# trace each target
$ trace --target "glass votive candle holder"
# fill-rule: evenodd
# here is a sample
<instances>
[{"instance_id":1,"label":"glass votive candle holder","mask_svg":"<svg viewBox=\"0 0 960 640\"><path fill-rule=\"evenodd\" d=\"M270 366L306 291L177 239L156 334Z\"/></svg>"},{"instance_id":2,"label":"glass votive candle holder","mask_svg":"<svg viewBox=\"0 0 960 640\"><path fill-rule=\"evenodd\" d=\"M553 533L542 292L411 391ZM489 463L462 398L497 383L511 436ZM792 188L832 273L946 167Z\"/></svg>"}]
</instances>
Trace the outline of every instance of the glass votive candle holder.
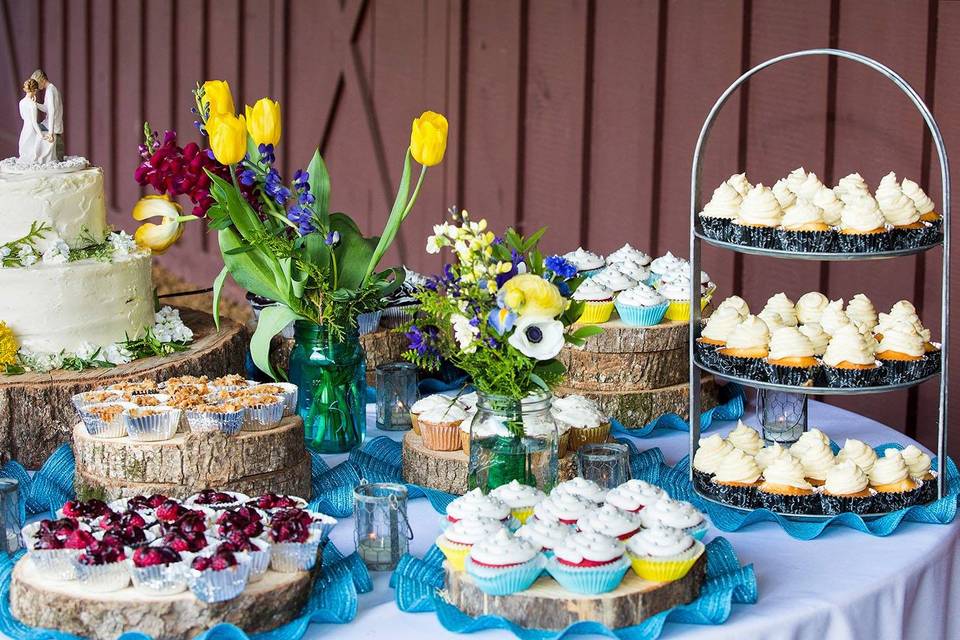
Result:
<instances>
[{"instance_id":1,"label":"glass votive candle holder","mask_svg":"<svg viewBox=\"0 0 960 640\"><path fill-rule=\"evenodd\" d=\"M0 556L12 555L20 548L21 526L21 514L18 491L19 485L17 480L9 478L0 478Z\"/></svg>"},{"instance_id":2,"label":"glass votive candle holder","mask_svg":"<svg viewBox=\"0 0 960 640\"><path fill-rule=\"evenodd\" d=\"M769 444L778 443L784 446L790 445L798 440L807 427L808 407L808 398L806 394L795 393L763 389L758 389L757 406L757 417L763 432L763 438Z\"/></svg>"},{"instance_id":3,"label":"glass votive candle holder","mask_svg":"<svg viewBox=\"0 0 960 640\"><path fill-rule=\"evenodd\" d=\"M411 363L405 363L398 362L384 364L377 367L375 371L376 383L376 412L377 426L382 430L397 431L406 430L412 427L410 409L417 399L417 376L416 367Z\"/></svg>"},{"instance_id":4,"label":"glass votive candle holder","mask_svg":"<svg viewBox=\"0 0 960 640\"><path fill-rule=\"evenodd\" d=\"M612 489L630 480L629 453L628 445L616 443L585 444L577 450L578 475L588 480L595 482L604 489Z\"/></svg>"},{"instance_id":5,"label":"glass votive candle holder","mask_svg":"<svg viewBox=\"0 0 960 640\"><path fill-rule=\"evenodd\" d=\"M404 485L393 483L367 483L363 481L354 491L355 539L358 554L368 569L375 571L390 571L395 569L401 557L407 553L413 535L407 515L407 490Z\"/></svg>"}]
</instances>

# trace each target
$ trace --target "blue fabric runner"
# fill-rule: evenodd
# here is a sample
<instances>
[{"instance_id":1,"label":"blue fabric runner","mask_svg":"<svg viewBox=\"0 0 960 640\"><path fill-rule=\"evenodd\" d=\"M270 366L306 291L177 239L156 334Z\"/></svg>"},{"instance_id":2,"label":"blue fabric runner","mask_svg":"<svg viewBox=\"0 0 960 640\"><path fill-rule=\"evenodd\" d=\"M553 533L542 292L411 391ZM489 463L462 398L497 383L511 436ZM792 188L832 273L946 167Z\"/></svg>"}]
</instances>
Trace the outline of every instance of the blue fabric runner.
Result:
<instances>
[{"instance_id":1,"label":"blue fabric runner","mask_svg":"<svg viewBox=\"0 0 960 640\"><path fill-rule=\"evenodd\" d=\"M744 415L745 407L745 396L743 388L736 384L729 384L721 388L721 392L726 396L721 404L701 413L701 433L709 430L715 420L722 421L739 419ZM613 435L626 435L641 438L650 436L655 431L663 429L689 432L689 424L688 420L675 413L665 413L655 420L639 428L627 427L615 418L611 420L612 431Z\"/></svg>"}]
</instances>

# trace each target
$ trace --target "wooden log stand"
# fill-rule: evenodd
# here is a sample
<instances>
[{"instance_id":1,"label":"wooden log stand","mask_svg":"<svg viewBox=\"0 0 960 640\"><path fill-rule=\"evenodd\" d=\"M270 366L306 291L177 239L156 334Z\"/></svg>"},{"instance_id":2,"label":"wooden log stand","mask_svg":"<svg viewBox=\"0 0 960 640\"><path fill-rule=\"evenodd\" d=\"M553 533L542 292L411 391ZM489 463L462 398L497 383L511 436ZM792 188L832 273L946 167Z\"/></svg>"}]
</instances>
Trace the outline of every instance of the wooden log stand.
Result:
<instances>
[{"instance_id":1,"label":"wooden log stand","mask_svg":"<svg viewBox=\"0 0 960 640\"><path fill-rule=\"evenodd\" d=\"M74 426L75 486L80 498L99 498L108 501L123 497L161 493L171 497L184 498L206 488L231 490L253 495L271 492L309 497L311 490L311 461L305 447L302 419L296 416L285 418L278 427L267 431L243 431L235 436L228 437L219 432L194 433L182 431L166 442L138 442L129 438L97 439L90 436L81 422Z\"/></svg>"},{"instance_id":2,"label":"wooden log stand","mask_svg":"<svg viewBox=\"0 0 960 640\"><path fill-rule=\"evenodd\" d=\"M116 592L101 594L88 593L77 581L56 582L42 576L27 556L15 565L10 586L10 610L16 618L29 626L56 630L96 640L113 640L124 632L137 631L151 637L172 640L193 638L212 626L224 622L236 625L248 633L268 631L286 624L298 616L307 602L313 585L313 572L284 573L267 571L261 580L250 584L237 598L222 603L206 604L196 599L189 590L172 596L146 596L134 590L132 586Z\"/></svg>"},{"instance_id":3,"label":"wooden log stand","mask_svg":"<svg viewBox=\"0 0 960 640\"><path fill-rule=\"evenodd\" d=\"M598 595L582 595L569 592L547 575L542 576L526 591L506 596L491 596L482 592L466 572L454 571L446 566L446 590L443 595L447 601L470 616L495 615L503 617L524 628L550 630L561 630L576 622L585 621L599 622L610 629L634 626L656 614L676 606L691 602L698 597L706 575L706 557L704 554L683 578L673 582L659 583L642 580L632 570L628 571L619 587L611 592Z\"/></svg>"},{"instance_id":4,"label":"wooden log stand","mask_svg":"<svg viewBox=\"0 0 960 640\"><path fill-rule=\"evenodd\" d=\"M38 468L58 446L70 441L77 414L70 398L75 394L127 380L145 378L159 381L182 375L206 375L214 377L243 371L247 341L246 332L242 325L228 320L222 321L220 332L216 330L212 316L196 310L180 309L182 320L194 331L194 340L187 351L164 357L145 358L118 367L89 369L81 372L60 370L42 374L0 375L0 463L14 458L29 468Z\"/></svg>"},{"instance_id":5,"label":"wooden log stand","mask_svg":"<svg viewBox=\"0 0 960 640\"><path fill-rule=\"evenodd\" d=\"M462 495L467 492L468 482L468 458L462 450L447 452L429 450L424 444L420 435L410 431L405 434L402 445L402 467L403 477L406 482L423 486L458 495ZM558 481L569 480L577 475L576 462L576 453L570 452L558 461Z\"/></svg>"}]
</instances>

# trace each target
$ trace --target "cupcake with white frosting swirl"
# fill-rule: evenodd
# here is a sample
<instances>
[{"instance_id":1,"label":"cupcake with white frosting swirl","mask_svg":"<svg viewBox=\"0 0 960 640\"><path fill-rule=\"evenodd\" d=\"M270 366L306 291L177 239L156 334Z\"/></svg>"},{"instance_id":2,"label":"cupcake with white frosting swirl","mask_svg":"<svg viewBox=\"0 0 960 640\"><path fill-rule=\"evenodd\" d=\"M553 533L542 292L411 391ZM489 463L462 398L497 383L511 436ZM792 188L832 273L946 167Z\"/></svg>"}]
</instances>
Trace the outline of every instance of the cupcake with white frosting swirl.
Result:
<instances>
[{"instance_id":1,"label":"cupcake with white frosting swirl","mask_svg":"<svg viewBox=\"0 0 960 640\"><path fill-rule=\"evenodd\" d=\"M800 187L806 179L807 173L803 167L799 167L789 173L785 179L787 187L794 193L798 193Z\"/></svg>"},{"instance_id":2,"label":"cupcake with white frosting swirl","mask_svg":"<svg viewBox=\"0 0 960 640\"><path fill-rule=\"evenodd\" d=\"M778 513L817 514L820 507L820 498L815 494L813 485L806 479L803 466L799 461L788 454L774 459L763 471L763 480L759 488L760 501L763 507Z\"/></svg>"},{"instance_id":3,"label":"cupcake with white frosting swirl","mask_svg":"<svg viewBox=\"0 0 960 640\"><path fill-rule=\"evenodd\" d=\"M556 421L570 430L568 448L575 451L584 444L605 442L610 433L610 422L608 417L601 411L596 403L582 395L574 394L554 399L551 410Z\"/></svg>"},{"instance_id":4,"label":"cupcake with white frosting swirl","mask_svg":"<svg viewBox=\"0 0 960 640\"><path fill-rule=\"evenodd\" d=\"M909 475L919 486L916 496L916 503L920 504L930 502L937 499L936 475L931 470L932 461L930 456L911 443L900 452L908 469Z\"/></svg>"},{"instance_id":5,"label":"cupcake with white frosting swirl","mask_svg":"<svg viewBox=\"0 0 960 640\"><path fill-rule=\"evenodd\" d=\"M834 191L838 198L846 204L864 195L870 196L869 187L859 173L852 173L840 179Z\"/></svg>"},{"instance_id":6,"label":"cupcake with white frosting swirl","mask_svg":"<svg viewBox=\"0 0 960 640\"><path fill-rule=\"evenodd\" d=\"M850 324L850 320L844 309L844 299L840 298L828 303L821 311L819 323L824 332L831 336L840 328L845 325Z\"/></svg>"},{"instance_id":7,"label":"cupcake with white frosting swirl","mask_svg":"<svg viewBox=\"0 0 960 640\"><path fill-rule=\"evenodd\" d=\"M704 365L710 368L717 368L719 364L719 356L716 350L725 346L727 338L741 321L741 317L735 307L727 306L718 308L707 318L700 335L695 342L695 348L698 359Z\"/></svg>"},{"instance_id":8,"label":"cupcake with white frosting swirl","mask_svg":"<svg viewBox=\"0 0 960 640\"><path fill-rule=\"evenodd\" d=\"M534 508L534 515L537 520L548 522L557 522L569 526L574 526L579 519L587 513L598 508L596 503L571 493L559 493L554 491L544 500L538 503Z\"/></svg>"},{"instance_id":9,"label":"cupcake with white frosting swirl","mask_svg":"<svg viewBox=\"0 0 960 640\"><path fill-rule=\"evenodd\" d=\"M873 500L874 492L870 490L867 474L851 460L845 460L837 464L828 471L822 491L820 495L822 509L825 514L836 515L846 512L851 512L863 514L871 512L874 508Z\"/></svg>"},{"instance_id":10,"label":"cupcake with white frosting swirl","mask_svg":"<svg viewBox=\"0 0 960 640\"><path fill-rule=\"evenodd\" d=\"M627 541L627 551L634 571L641 579L659 582L670 582L684 577L705 551L704 544L678 529L669 527L655 527L642 530Z\"/></svg>"},{"instance_id":11,"label":"cupcake with white frosting swirl","mask_svg":"<svg viewBox=\"0 0 960 640\"><path fill-rule=\"evenodd\" d=\"M833 250L834 240L835 235L825 218L824 211L810 200L800 199L793 206L785 210L778 236L783 249L796 252L829 252Z\"/></svg>"},{"instance_id":12,"label":"cupcake with white frosting swirl","mask_svg":"<svg viewBox=\"0 0 960 640\"><path fill-rule=\"evenodd\" d=\"M761 473L752 455L746 453L739 449L735 448L722 458L711 481L714 486L714 495L724 503L743 508L756 508L759 504L758 486Z\"/></svg>"},{"instance_id":13,"label":"cupcake with white frosting swirl","mask_svg":"<svg viewBox=\"0 0 960 640\"><path fill-rule=\"evenodd\" d=\"M780 458L785 458L795 459L788 449L783 447L780 443L773 443L772 445L765 447L756 454L755 461L762 471L776 460Z\"/></svg>"},{"instance_id":14,"label":"cupcake with white frosting swirl","mask_svg":"<svg viewBox=\"0 0 960 640\"><path fill-rule=\"evenodd\" d=\"M512 480L511 482L497 487L491 491L490 495L510 508L512 516L522 524L532 515L534 506L546 498L546 493L532 486L521 484L516 480Z\"/></svg>"},{"instance_id":15,"label":"cupcake with white frosting swirl","mask_svg":"<svg viewBox=\"0 0 960 640\"><path fill-rule=\"evenodd\" d=\"M731 175L726 182L731 186L732 186L741 197L745 197L753 187L753 186L748 180L745 173Z\"/></svg>"},{"instance_id":16,"label":"cupcake with white frosting swirl","mask_svg":"<svg viewBox=\"0 0 960 640\"><path fill-rule=\"evenodd\" d=\"M554 551L554 556L548 560L546 568L549 573L561 586L575 593L595 595L611 591L619 585L630 565L629 561L625 556L625 544L614 537L596 533L580 532L567 537Z\"/></svg>"},{"instance_id":17,"label":"cupcake with white frosting swirl","mask_svg":"<svg viewBox=\"0 0 960 640\"><path fill-rule=\"evenodd\" d=\"M717 306L717 310L729 307L735 309L742 320L746 318L750 313L749 307L745 300L739 296L734 295L726 298Z\"/></svg>"},{"instance_id":18,"label":"cupcake with white frosting swirl","mask_svg":"<svg viewBox=\"0 0 960 640\"><path fill-rule=\"evenodd\" d=\"M495 596L507 595L526 590L537 580L545 565L545 560L536 546L526 539L513 536L506 529L502 529L488 539L478 542L472 546L465 564L465 570L473 579L474 584L484 593Z\"/></svg>"},{"instance_id":19,"label":"cupcake with white frosting swirl","mask_svg":"<svg viewBox=\"0 0 960 640\"><path fill-rule=\"evenodd\" d=\"M707 529L706 516L689 502L664 497L660 500L649 505L640 512L641 520L644 527L651 528L658 526L666 526L680 529L699 540L705 536Z\"/></svg>"},{"instance_id":20,"label":"cupcake with white frosting swirl","mask_svg":"<svg viewBox=\"0 0 960 640\"><path fill-rule=\"evenodd\" d=\"M640 517L635 513L622 510L609 504L605 504L599 508L586 514L578 520L577 527L579 531L596 533L614 537L622 541L626 541L639 531L641 527Z\"/></svg>"},{"instance_id":21,"label":"cupcake with white frosting swirl","mask_svg":"<svg viewBox=\"0 0 960 640\"><path fill-rule=\"evenodd\" d=\"M585 276L589 276L597 273L605 267L605 260L601 256L580 247L574 251L566 253L562 257L572 264L577 268L578 274Z\"/></svg>"},{"instance_id":22,"label":"cupcake with white frosting swirl","mask_svg":"<svg viewBox=\"0 0 960 640\"><path fill-rule=\"evenodd\" d=\"M781 179L776 181L771 189L776 197L781 207L785 214L793 206L797 203L797 194L790 189L786 179Z\"/></svg>"},{"instance_id":23,"label":"cupcake with white frosting swirl","mask_svg":"<svg viewBox=\"0 0 960 640\"><path fill-rule=\"evenodd\" d=\"M721 240L728 240L727 232L733 220L737 217L742 200L742 196L727 182L722 182L714 191L710 201L705 205L699 215L700 221L706 236Z\"/></svg>"},{"instance_id":24,"label":"cupcake with white frosting swirl","mask_svg":"<svg viewBox=\"0 0 960 640\"><path fill-rule=\"evenodd\" d=\"M920 220L920 215L913 200L909 196L905 195L895 173L891 172L882 178L876 192L876 199L885 220L897 230L916 230L923 229L923 224Z\"/></svg>"},{"instance_id":25,"label":"cupcake with white frosting swirl","mask_svg":"<svg viewBox=\"0 0 960 640\"><path fill-rule=\"evenodd\" d=\"M800 462L803 468L804 476L809 483L815 486L823 486L827 474L836 463L836 458L830 446L826 445L812 446L804 450L800 458Z\"/></svg>"},{"instance_id":26,"label":"cupcake with white frosting swirl","mask_svg":"<svg viewBox=\"0 0 960 640\"><path fill-rule=\"evenodd\" d=\"M444 554L452 569L463 572L465 562L473 545L489 539L499 532L505 530L505 525L498 520L491 518L478 518L458 521L450 525L436 540L436 544Z\"/></svg>"},{"instance_id":27,"label":"cupcake with white frosting swirl","mask_svg":"<svg viewBox=\"0 0 960 640\"><path fill-rule=\"evenodd\" d=\"M668 496L662 488L639 479L631 479L608 492L605 498L605 504L610 505L622 510L636 513L648 506Z\"/></svg>"},{"instance_id":28,"label":"cupcake with white frosting swirl","mask_svg":"<svg viewBox=\"0 0 960 640\"><path fill-rule=\"evenodd\" d=\"M620 264L626 262L633 262L641 266L646 266L650 264L652 259L649 255L642 251L633 247L628 242L622 247L606 257L606 265Z\"/></svg>"},{"instance_id":29,"label":"cupcake with white frosting swirl","mask_svg":"<svg viewBox=\"0 0 960 640\"><path fill-rule=\"evenodd\" d=\"M833 190L826 186L822 186L813 198L812 203L821 209L824 222L831 227L837 227L840 223L844 205Z\"/></svg>"},{"instance_id":30,"label":"cupcake with white frosting swirl","mask_svg":"<svg viewBox=\"0 0 960 640\"><path fill-rule=\"evenodd\" d=\"M551 495L562 494L568 494L577 496L596 504L600 504L604 502L607 491L595 482L578 476L566 481L559 483L554 489Z\"/></svg>"},{"instance_id":31,"label":"cupcake with white frosting swirl","mask_svg":"<svg viewBox=\"0 0 960 640\"><path fill-rule=\"evenodd\" d=\"M772 312L780 315L784 326L796 326L798 322L798 318L796 312L795 303L782 292L772 295L768 300L761 314L762 318L764 311Z\"/></svg>"},{"instance_id":32,"label":"cupcake with white frosting swirl","mask_svg":"<svg viewBox=\"0 0 960 640\"><path fill-rule=\"evenodd\" d=\"M934 223L940 221L940 216L935 210L935 204L917 183L904 177L901 186L903 193L912 199L917 210L920 215L920 220L926 222Z\"/></svg>"},{"instance_id":33,"label":"cupcake with white frosting swirl","mask_svg":"<svg viewBox=\"0 0 960 640\"><path fill-rule=\"evenodd\" d=\"M768 379L774 383L798 386L807 385L811 383L818 369L818 364L813 344L807 336L796 327L783 327L774 331L771 337L768 356L766 360Z\"/></svg>"},{"instance_id":34,"label":"cupcake with white frosting swirl","mask_svg":"<svg viewBox=\"0 0 960 640\"><path fill-rule=\"evenodd\" d=\"M831 338L822 358L827 381L830 386L841 387L859 387L874 386L882 382L882 371L874 355L875 341L872 335L864 336L853 323L838 328Z\"/></svg>"},{"instance_id":35,"label":"cupcake with white frosting swirl","mask_svg":"<svg viewBox=\"0 0 960 640\"><path fill-rule=\"evenodd\" d=\"M869 474L877 460L877 456L875 450L865 443L857 439L847 439L837 456L837 461L840 462L850 461L857 465L863 472Z\"/></svg>"},{"instance_id":36,"label":"cupcake with white frosting swirl","mask_svg":"<svg viewBox=\"0 0 960 640\"><path fill-rule=\"evenodd\" d=\"M541 552L548 556L553 556L553 549L564 541L575 530L570 526L562 523L558 520L549 521L536 518L531 518L522 526L518 529L515 535L520 538L526 539L539 548Z\"/></svg>"},{"instance_id":37,"label":"cupcake with white frosting swirl","mask_svg":"<svg viewBox=\"0 0 960 640\"><path fill-rule=\"evenodd\" d=\"M763 441L758 431L744 424L742 420L738 420L736 427L728 433L726 440L734 447L752 456L756 456L759 451L763 448Z\"/></svg>"},{"instance_id":38,"label":"cupcake with white frosting swirl","mask_svg":"<svg viewBox=\"0 0 960 640\"><path fill-rule=\"evenodd\" d=\"M757 379L761 376L763 360L767 357L770 333L765 322L756 316L749 315L734 328L727 337L726 345L718 351L722 371L729 374Z\"/></svg>"},{"instance_id":39,"label":"cupcake with white frosting swirl","mask_svg":"<svg viewBox=\"0 0 960 640\"><path fill-rule=\"evenodd\" d=\"M883 511L892 511L904 508L913 504L918 498L918 489L920 485L910 476L909 469L900 450L893 448L888 448L876 462L869 474L870 485L877 492L876 500Z\"/></svg>"},{"instance_id":40,"label":"cupcake with white frosting swirl","mask_svg":"<svg viewBox=\"0 0 960 640\"><path fill-rule=\"evenodd\" d=\"M593 281L611 290L615 293L623 291L636 286L639 283L625 274L621 271L618 265L611 265L604 269L603 271L592 277Z\"/></svg>"},{"instance_id":41,"label":"cupcake with white frosting swirl","mask_svg":"<svg viewBox=\"0 0 960 640\"><path fill-rule=\"evenodd\" d=\"M739 231L739 243L760 248L775 248L777 238L774 230L781 224L783 213L779 202L771 189L761 184L756 184L743 199L738 216L733 223Z\"/></svg>"},{"instance_id":42,"label":"cupcake with white frosting swirl","mask_svg":"<svg viewBox=\"0 0 960 640\"><path fill-rule=\"evenodd\" d=\"M696 488L702 493L708 495L713 495L714 486L711 481L722 459L736 448L728 440L717 434L713 434L707 437L699 439L698 447L693 460L693 481Z\"/></svg>"},{"instance_id":43,"label":"cupcake with white frosting swirl","mask_svg":"<svg viewBox=\"0 0 960 640\"><path fill-rule=\"evenodd\" d=\"M813 348L813 355L820 358L824 353L828 344L830 337L825 333L820 325L816 323L809 323L798 327L799 331L810 341Z\"/></svg>"},{"instance_id":44,"label":"cupcake with white frosting swirl","mask_svg":"<svg viewBox=\"0 0 960 640\"><path fill-rule=\"evenodd\" d=\"M855 197L847 202L842 212L837 241L838 250L849 253L866 253L890 249L890 235L886 226L886 222L877 202L870 194Z\"/></svg>"},{"instance_id":45,"label":"cupcake with white frosting swirl","mask_svg":"<svg viewBox=\"0 0 960 640\"><path fill-rule=\"evenodd\" d=\"M848 318L861 329L861 333L873 333L878 321L878 317L877 312L871 300L864 294L858 292L848 303L845 311Z\"/></svg>"},{"instance_id":46,"label":"cupcake with white frosting swirl","mask_svg":"<svg viewBox=\"0 0 960 640\"><path fill-rule=\"evenodd\" d=\"M651 272L648 266L646 266L632 260L626 260L624 261L615 263L620 272L626 276L639 283L644 284L650 279Z\"/></svg>"},{"instance_id":47,"label":"cupcake with white frosting swirl","mask_svg":"<svg viewBox=\"0 0 960 640\"><path fill-rule=\"evenodd\" d=\"M925 341L913 324L901 321L885 329L877 349L876 357L881 363L888 384L895 384L917 379L924 377L929 372L926 363L926 356Z\"/></svg>"},{"instance_id":48,"label":"cupcake with white frosting swirl","mask_svg":"<svg viewBox=\"0 0 960 640\"><path fill-rule=\"evenodd\" d=\"M648 285L640 284L619 293L615 299L615 305L621 319L627 324L633 326L653 326L660 323L669 305L667 299L660 293Z\"/></svg>"},{"instance_id":49,"label":"cupcake with white frosting swirl","mask_svg":"<svg viewBox=\"0 0 960 640\"><path fill-rule=\"evenodd\" d=\"M599 282L592 277L581 282L571 296L573 300L583 305L583 311L577 322L587 324L600 324L609 320L614 307L613 290Z\"/></svg>"}]
</instances>

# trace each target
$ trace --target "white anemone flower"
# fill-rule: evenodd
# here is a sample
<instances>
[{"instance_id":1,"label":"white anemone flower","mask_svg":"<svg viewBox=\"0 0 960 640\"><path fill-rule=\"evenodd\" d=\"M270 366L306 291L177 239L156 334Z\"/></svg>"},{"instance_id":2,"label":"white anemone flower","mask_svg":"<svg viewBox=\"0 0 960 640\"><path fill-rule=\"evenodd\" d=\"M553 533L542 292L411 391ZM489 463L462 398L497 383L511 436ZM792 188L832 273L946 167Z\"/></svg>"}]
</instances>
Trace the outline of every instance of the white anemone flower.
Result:
<instances>
[{"instance_id":1,"label":"white anemone flower","mask_svg":"<svg viewBox=\"0 0 960 640\"><path fill-rule=\"evenodd\" d=\"M454 314L451 318L454 331L454 335L462 353L467 354L475 353L477 348L476 339L479 334L479 329L471 324L468 318L459 314Z\"/></svg>"},{"instance_id":2,"label":"white anemone flower","mask_svg":"<svg viewBox=\"0 0 960 640\"><path fill-rule=\"evenodd\" d=\"M547 317L527 316L521 316L516 322L514 331L508 340L509 344L525 355L540 361L552 359L560 353L564 344L564 328L562 322Z\"/></svg>"}]
</instances>

